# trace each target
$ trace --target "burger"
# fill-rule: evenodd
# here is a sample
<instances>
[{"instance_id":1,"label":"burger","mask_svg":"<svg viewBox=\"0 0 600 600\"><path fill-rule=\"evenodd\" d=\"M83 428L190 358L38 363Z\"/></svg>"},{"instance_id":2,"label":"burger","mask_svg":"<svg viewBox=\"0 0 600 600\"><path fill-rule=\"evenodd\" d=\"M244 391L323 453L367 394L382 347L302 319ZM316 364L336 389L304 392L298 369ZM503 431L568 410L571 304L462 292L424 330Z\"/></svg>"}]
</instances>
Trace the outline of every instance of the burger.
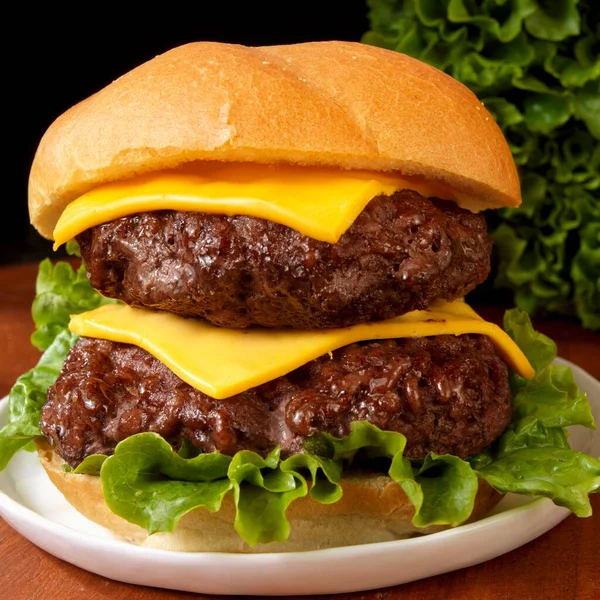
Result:
<instances>
[{"instance_id":1,"label":"burger","mask_svg":"<svg viewBox=\"0 0 600 600\"><path fill-rule=\"evenodd\" d=\"M533 331L525 315L513 310L506 319L507 331L480 318L462 299L489 276L491 245L482 210L520 205L519 177L507 143L488 111L469 90L442 72L401 54L356 43L317 42L284 46L252 47L215 43L193 43L173 49L134 69L56 119L42 139L31 169L29 195L30 220L43 236L78 249L87 277L47 263L38 284L36 340L47 350L40 363L46 378L21 378L11 399L11 422L0 435L0 455L5 459L32 438L50 479L79 512L135 543L174 550L243 552L292 551L392 540L432 532L483 517L507 491L546 495L584 517L590 512L587 494L598 488L600 462L569 449L562 426L573 424L593 425L589 407L569 378L560 420L539 398L540 389L559 387L551 342ZM567 468L573 476L567 485L561 477Z\"/></svg>"}]
</instances>

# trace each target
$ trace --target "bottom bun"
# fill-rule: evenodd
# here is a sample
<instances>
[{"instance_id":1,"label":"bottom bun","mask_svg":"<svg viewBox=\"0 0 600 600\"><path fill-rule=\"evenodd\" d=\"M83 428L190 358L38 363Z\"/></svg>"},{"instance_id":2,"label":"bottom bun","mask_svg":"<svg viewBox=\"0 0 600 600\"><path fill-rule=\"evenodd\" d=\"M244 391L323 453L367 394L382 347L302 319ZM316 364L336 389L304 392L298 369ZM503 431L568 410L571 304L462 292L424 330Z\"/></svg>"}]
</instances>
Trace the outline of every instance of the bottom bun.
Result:
<instances>
[{"instance_id":1,"label":"bottom bun","mask_svg":"<svg viewBox=\"0 0 600 600\"><path fill-rule=\"evenodd\" d=\"M219 512L213 513L204 508L197 508L182 517L174 532L147 534L146 530L112 513L105 503L99 477L69 473L63 469L64 462L41 437L37 440L38 453L43 467L51 480L75 509L87 518L107 528L120 537L142 546L178 551L198 551L252 553L302 551L397 540L436 532L450 527L446 525L418 528L411 524L414 508L400 486L387 476L378 474L352 474L342 479L343 496L337 503L325 505L316 502L308 496L299 499L292 503L286 513L291 527L288 541L261 544L251 547L239 537L234 528L235 509L232 494L226 494ZM470 521L481 519L503 497L484 481L479 479L479 487Z\"/></svg>"}]
</instances>

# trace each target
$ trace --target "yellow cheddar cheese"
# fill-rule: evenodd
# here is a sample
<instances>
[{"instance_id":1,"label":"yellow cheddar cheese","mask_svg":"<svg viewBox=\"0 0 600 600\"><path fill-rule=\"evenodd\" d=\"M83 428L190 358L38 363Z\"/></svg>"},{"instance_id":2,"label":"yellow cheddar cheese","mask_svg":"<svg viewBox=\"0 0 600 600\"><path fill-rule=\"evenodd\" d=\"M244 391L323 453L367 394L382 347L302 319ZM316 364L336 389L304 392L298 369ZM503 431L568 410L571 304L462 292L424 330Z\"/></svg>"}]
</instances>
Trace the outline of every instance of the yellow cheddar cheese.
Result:
<instances>
[{"instance_id":1,"label":"yellow cheddar cheese","mask_svg":"<svg viewBox=\"0 0 600 600\"><path fill-rule=\"evenodd\" d=\"M500 327L484 320L463 301L445 302L439 301L427 310L411 312L389 320L338 329L313 330L231 329L219 328L197 319L190 319L164 312L157 312L120 305L107 305L92 311L71 316L70 330L79 335L132 344L143 348L163 363L179 377L193 387L216 399L224 399L284 375L316 358L348 344L360 341L446 334L458 335L469 333L488 335L500 354L510 367L525 378L533 378L534 372L523 352Z\"/></svg>"},{"instance_id":2,"label":"yellow cheddar cheese","mask_svg":"<svg viewBox=\"0 0 600 600\"><path fill-rule=\"evenodd\" d=\"M167 209L227 215L244 215L261 218L285 225L311 238L335 244L372 198L380 194L391 194L400 189L411 189L427 197L435 196L453 200L453 194L439 186L419 179L391 174L360 171L345 171L328 168L262 165L247 163L220 163L208 162L170 171L149 173L132 179L108 183L97 187L70 203L63 212L54 230L55 249L88 228L125 216L141 212Z\"/></svg>"}]
</instances>

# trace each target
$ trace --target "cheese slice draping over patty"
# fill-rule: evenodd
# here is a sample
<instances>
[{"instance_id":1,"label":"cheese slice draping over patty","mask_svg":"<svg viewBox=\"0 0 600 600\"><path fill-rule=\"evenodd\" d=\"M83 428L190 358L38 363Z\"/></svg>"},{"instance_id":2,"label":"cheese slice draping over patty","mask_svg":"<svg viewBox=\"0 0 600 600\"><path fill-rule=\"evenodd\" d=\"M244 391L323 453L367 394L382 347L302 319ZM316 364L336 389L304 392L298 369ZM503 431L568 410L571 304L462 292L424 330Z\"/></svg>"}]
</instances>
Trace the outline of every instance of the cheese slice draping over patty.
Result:
<instances>
[{"instance_id":1,"label":"cheese slice draping over patty","mask_svg":"<svg viewBox=\"0 0 600 600\"><path fill-rule=\"evenodd\" d=\"M328 168L262 165L250 163L223 163L207 162L194 164L177 170L148 173L131 179L104 184L93 189L67 205L54 230L55 249L89 228L135 213L159 210L193 211L224 215L245 215L269 220L289 227L313 239L335 244L363 210L371 199L382 194L390 195L401 189L411 189L426 197L460 200L458 196L437 184L416 178L381 172L350 171Z\"/></svg>"},{"instance_id":2,"label":"cheese slice draping over patty","mask_svg":"<svg viewBox=\"0 0 600 600\"><path fill-rule=\"evenodd\" d=\"M121 305L106 305L92 311L71 316L70 330L78 335L132 344L141 347L163 363L186 383L216 399L224 399L282 376L307 363L340 347L360 341L440 335L444 334L457 335L472 333L487 335L491 339L499 354L511 368L525 378L533 378L534 372L526 357L505 331L496 325L482 319L475 311L462 301L447 302L439 301L426 310L415 311L384 321L337 329L304 330L282 329L229 329L216 327L202 320L186 318L165 312L158 312Z\"/></svg>"}]
</instances>

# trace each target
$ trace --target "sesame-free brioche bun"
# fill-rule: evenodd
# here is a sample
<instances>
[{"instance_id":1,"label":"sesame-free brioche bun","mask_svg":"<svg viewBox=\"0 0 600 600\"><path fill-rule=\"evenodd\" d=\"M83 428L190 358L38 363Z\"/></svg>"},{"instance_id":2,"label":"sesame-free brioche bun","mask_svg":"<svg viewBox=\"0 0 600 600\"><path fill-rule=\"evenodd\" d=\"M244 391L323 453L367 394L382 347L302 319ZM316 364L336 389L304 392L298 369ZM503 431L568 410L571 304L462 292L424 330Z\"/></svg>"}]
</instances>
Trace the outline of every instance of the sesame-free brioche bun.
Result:
<instances>
[{"instance_id":1,"label":"sesame-free brioche bun","mask_svg":"<svg viewBox=\"0 0 600 600\"><path fill-rule=\"evenodd\" d=\"M474 210L521 204L519 181L512 155L502 133L487 110L470 90L439 70L399 53L358 43L329 41L280 46L254 47L208 42L193 43L175 48L139 66L60 116L44 134L33 162L29 184L30 222L48 239L65 205L99 184L145 172L173 168L187 162L209 160L332 166L341 168L396 172L433 181L442 189L457 193L457 203Z\"/></svg>"},{"instance_id":2,"label":"sesame-free brioche bun","mask_svg":"<svg viewBox=\"0 0 600 600\"><path fill-rule=\"evenodd\" d=\"M307 496L294 501L285 513L292 527L288 540L251 547L239 537L234 528L235 510L231 494L226 495L220 510L214 514L204 508L197 508L182 517L174 532L149 535L144 529L112 513L105 503L102 491L100 477L66 472L63 468L64 462L42 437L37 439L38 456L49 478L75 509L89 519L107 528L117 535L138 545L176 551L199 551L251 553L302 551L395 540L446 530L449 526L433 526L426 528L417 528L410 523L415 510L399 485L384 475L353 475L342 479L343 496L336 504L321 505ZM481 519L498 503L503 496L481 479L470 521Z\"/></svg>"}]
</instances>

